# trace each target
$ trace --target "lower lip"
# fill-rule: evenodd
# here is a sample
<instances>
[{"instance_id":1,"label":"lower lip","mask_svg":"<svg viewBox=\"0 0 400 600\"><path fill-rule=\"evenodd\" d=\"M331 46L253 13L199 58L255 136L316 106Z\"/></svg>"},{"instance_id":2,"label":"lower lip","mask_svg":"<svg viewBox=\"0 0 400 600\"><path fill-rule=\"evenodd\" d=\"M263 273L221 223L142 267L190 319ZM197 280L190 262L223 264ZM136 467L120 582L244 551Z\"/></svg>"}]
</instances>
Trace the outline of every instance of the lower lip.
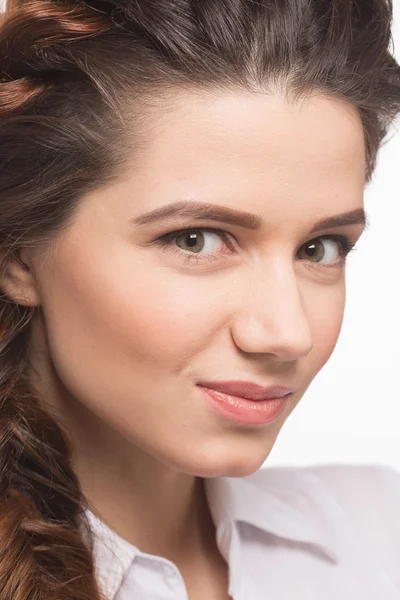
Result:
<instances>
[{"instance_id":1,"label":"lower lip","mask_svg":"<svg viewBox=\"0 0 400 600\"><path fill-rule=\"evenodd\" d=\"M215 408L227 418L237 423L253 425L260 425L267 424L275 420L283 413L292 394L289 394L284 397L266 400L255 401L240 397L222 393L203 386L197 386L202 389L207 399L211 400L213 407Z\"/></svg>"}]
</instances>

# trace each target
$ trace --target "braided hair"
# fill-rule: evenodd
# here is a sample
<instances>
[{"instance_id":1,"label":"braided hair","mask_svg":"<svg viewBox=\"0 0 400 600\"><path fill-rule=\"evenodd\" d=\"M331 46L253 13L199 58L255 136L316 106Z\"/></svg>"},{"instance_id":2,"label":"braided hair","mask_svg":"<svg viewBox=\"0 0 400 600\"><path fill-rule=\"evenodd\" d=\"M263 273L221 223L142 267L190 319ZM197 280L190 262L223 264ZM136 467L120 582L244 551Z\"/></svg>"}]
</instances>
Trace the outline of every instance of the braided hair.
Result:
<instances>
[{"instance_id":1,"label":"braided hair","mask_svg":"<svg viewBox=\"0 0 400 600\"><path fill-rule=\"evenodd\" d=\"M267 91L279 83L294 98L316 90L348 102L358 110L364 129L366 153L366 182L371 178L380 146L400 108L400 69L391 52L392 1L388 0L11 0L0 22L0 282L14 260L19 262L21 249L47 243L68 225L85 193L110 181L127 165L129 144L137 153L143 140L135 126L145 113L147 102L181 86L203 88L236 88ZM72 466L70 440L57 419L42 404L30 380L28 360L32 318L37 308L11 298L0 288L0 600L102 600L102 593L96 580L91 536L85 514L88 504Z\"/></svg>"}]
</instances>

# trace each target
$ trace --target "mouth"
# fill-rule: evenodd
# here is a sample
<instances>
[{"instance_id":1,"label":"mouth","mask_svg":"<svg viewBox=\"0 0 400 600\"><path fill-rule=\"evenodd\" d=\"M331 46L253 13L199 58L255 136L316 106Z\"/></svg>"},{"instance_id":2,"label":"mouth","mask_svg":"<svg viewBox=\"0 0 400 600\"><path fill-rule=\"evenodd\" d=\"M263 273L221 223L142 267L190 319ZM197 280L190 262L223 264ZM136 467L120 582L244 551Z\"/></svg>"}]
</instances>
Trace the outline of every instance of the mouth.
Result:
<instances>
[{"instance_id":1,"label":"mouth","mask_svg":"<svg viewBox=\"0 0 400 600\"><path fill-rule=\"evenodd\" d=\"M264 387L250 382L238 381L222 382L202 382L197 384L204 396L221 415L237 423L252 425L264 425L273 422L284 412L295 392L294 388L279 385Z\"/></svg>"}]
</instances>

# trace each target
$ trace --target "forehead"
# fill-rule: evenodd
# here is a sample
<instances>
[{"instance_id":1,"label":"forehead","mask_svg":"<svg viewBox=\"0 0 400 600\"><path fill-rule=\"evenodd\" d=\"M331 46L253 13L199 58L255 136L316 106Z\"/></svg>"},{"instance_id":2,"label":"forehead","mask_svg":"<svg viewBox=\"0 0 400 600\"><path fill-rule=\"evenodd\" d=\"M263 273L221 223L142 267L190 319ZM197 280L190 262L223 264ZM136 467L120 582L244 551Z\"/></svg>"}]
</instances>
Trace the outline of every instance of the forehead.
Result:
<instances>
[{"instance_id":1,"label":"forehead","mask_svg":"<svg viewBox=\"0 0 400 600\"><path fill-rule=\"evenodd\" d=\"M152 197L156 204L169 200L198 198L210 201L226 201L227 205L247 203L265 205L266 200L279 200L282 205L289 201L291 210L298 204L305 211L315 211L317 206L325 207L324 213L329 212L328 204L332 203L332 210L349 210L358 205L365 181L365 150L363 128L358 112L353 106L341 100L317 93L291 102L279 93L254 93L242 91L179 91L148 108L147 122L149 126L146 143L140 147L139 169L132 173L132 186L149 191L148 200ZM156 201L153 192L157 195L162 192Z\"/></svg>"},{"instance_id":2,"label":"forehead","mask_svg":"<svg viewBox=\"0 0 400 600\"><path fill-rule=\"evenodd\" d=\"M173 163L179 157L182 164L197 153L205 160L217 155L222 159L227 155L231 157L268 159L271 164L282 159L300 159L299 152L305 161L312 160L321 167L351 159L365 149L363 131L358 111L351 104L333 97L316 93L293 101L278 93L254 93L242 91L227 91L216 93L201 91L178 91L172 96L163 96L161 101L149 109L152 126L149 130L153 133L147 140L148 152Z\"/></svg>"}]
</instances>

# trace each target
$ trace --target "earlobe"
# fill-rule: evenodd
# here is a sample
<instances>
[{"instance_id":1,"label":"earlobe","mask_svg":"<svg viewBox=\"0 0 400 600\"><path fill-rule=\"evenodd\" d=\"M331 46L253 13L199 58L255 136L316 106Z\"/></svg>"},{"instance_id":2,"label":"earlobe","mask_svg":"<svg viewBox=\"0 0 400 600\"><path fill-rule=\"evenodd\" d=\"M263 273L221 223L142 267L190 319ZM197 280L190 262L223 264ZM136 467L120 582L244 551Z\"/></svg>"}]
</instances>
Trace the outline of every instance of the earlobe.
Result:
<instances>
[{"instance_id":1,"label":"earlobe","mask_svg":"<svg viewBox=\"0 0 400 600\"><path fill-rule=\"evenodd\" d=\"M21 305L34 307L39 305L39 301L36 283L33 271L27 263L22 261L20 257L13 257L8 260L0 267L0 289L7 297L15 303Z\"/></svg>"}]
</instances>

